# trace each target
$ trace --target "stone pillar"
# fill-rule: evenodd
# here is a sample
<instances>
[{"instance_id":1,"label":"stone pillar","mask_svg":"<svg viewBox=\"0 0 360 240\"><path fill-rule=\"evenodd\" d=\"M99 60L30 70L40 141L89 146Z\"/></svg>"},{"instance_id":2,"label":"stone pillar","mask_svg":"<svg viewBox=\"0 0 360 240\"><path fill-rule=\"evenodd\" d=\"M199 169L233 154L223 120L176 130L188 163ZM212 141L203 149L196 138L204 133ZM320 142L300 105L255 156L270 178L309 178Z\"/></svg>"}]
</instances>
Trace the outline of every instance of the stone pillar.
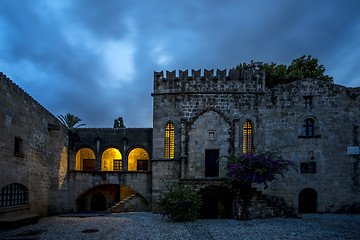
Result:
<instances>
[{"instance_id":1,"label":"stone pillar","mask_svg":"<svg viewBox=\"0 0 360 240\"><path fill-rule=\"evenodd\" d=\"M186 168L187 158L186 135L186 128L187 122L185 118L181 119L181 146L180 144L181 152L180 160L181 172L180 177L183 178L187 177L186 176Z\"/></svg>"},{"instance_id":2,"label":"stone pillar","mask_svg":"<svg viewBox=\"0 0 360 240\"><path fill-rule=\"evenodd\" d=\"M128 171L128 157L126 153L127 148L127 144L128 140L125 136L123 139L123 150L122 163L123 171Z\"/></svg>"},{"instance_id":3,"label":"stone pillar","mask_svg":"<svg viewBox=\"0 0 360 240\"><path fill-rule=\"evenodd\" d=\"M100 138L98 137L96 137L96 147L95 151L96 149L95 164L95 170L97 171L101 171L101 163L100 148Z\"/></svg>"}]
</instances>

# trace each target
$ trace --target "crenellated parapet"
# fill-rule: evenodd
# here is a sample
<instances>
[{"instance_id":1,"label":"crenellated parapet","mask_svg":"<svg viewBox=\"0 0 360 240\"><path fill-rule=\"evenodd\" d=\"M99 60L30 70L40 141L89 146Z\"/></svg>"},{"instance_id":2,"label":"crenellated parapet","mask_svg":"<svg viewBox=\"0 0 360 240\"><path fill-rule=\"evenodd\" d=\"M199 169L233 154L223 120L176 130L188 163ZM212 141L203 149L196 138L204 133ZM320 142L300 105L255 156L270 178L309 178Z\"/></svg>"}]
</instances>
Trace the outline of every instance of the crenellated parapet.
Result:
<instances>
[{"instance_id":1,"label":"crenellated parapet","mask_svg":"<svg viewBox=\"0 0 360 240\"><path fill-rule=\"evenodd\" d=\"M221 70L217 69L215 74L214 69L210 70L205 69L202 75L201 70L192 70L190 76L188 70L183 71L179 70L177 75L176 70L170 72L166 70L166 76L164 76L164 72L154 72L154 91L153 95L163 94L200 93L245 93L249 92L258 93L265 91L265 71L256 69L248 70L230 69L227 74L227 70Z\"/></svg>"},{"instance_id":2,"label":"crenellated parapet","mask_svg":"<svg viewBox=\"0 0 360 240\"><path fill-rule=\"evenodd\" d=\"M3 89L6 91L11 92L9 91L16 93L19 98L23 98L25 102L31 102L38 106L44 111L56 118L52 113L51 113L44 107L31 96L26 92L18 85L16 84L11 80L6 75L1 72L0 73L0 90Z\"/></svg>"}]
</instances>

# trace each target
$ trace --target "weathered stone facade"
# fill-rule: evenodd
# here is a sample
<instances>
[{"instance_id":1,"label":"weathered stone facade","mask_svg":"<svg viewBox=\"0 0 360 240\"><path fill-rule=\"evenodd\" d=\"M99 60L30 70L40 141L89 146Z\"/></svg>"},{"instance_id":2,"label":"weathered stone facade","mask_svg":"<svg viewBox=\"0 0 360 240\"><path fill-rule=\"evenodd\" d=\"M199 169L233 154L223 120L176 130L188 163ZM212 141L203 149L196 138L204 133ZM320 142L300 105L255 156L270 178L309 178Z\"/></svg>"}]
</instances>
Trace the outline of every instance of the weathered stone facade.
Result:
<instances>
[{"instance_id":1,"label":"weathered stone facade","mask_svg":"<svg viewBox=\"0 0 360 240\"><path fill-rule=\"evenodd\" d=\"M197 71L193 71L190 77L187 72L180 71L177 78L175 71L166 73L166 78L162 72L154 72L154 130L153 169L153 190L154 202L165 186L160 180L164 177L177 179L180 175L183 180L196 178L207 182L205 154L206 150L217 149L220 156L243 152L243 129L245 122L250 121L253 127L253 142L255 150L277 149L287 158L295 162L297 168L287 173L284 178L273 182L267 190L257 187L264 193L282 198L298 212L300 193L306 189L314 190L317 212L339 212L344 205L360 203L358 157L347 154L347 146L359 146L360 88L348 88L338 85L317 80L307 79L268 89L265 88L265 73L258 70L246 71L230 70L227 76L225 71L218 71L214 77L213 71L205 71L203 76ZM164 136L165 127L168 122L174 123L175 132L175 157L171 159L164 159ZM300 173L301 163L316 165L316 173ZM309 136L304 136L304 126L307 119L313 124ZM224 177L223 162L219 161L219 178Z\"/></svg>"},{"instance_id":2,"label":"weathered stone facade","mask_svg":"<svg viewBox=\"0 0 360 240\"><path fill-rule=\"evenodd\" d=\"M0 177L1 197L7 196L11 189L20 188L26 201L21 204L13 205L5 203L0 208L0 218L42 216L64 212L99 210L117 211L136 210L156 211L154 203L166 189L166 184L180 183L197 189L208 202L203 210L216 209L206 217L238 217L241 206L238 190L232 189L225 180L224 159L213 161L222 156L244 152L244 124L251 123L251 144L255 150L278 149L284 157L295 162L296 168L270 184L269 189L254 185L253 189L256 193L251 202L252 217L282 216L304 211L302 202L309 198L315 212L337 212L345 209L356 209L360 201L359 155L347 155L347 146L359 146L360 138L359 120L360 116L360 88L349 88L316 80L306 79L269 89L265 88L265 73L256 69L249 71L218 71L195 71L189 76L187 71L181 72L154 73L153 112L153 128L123 129L104 129L90 128L68 130L50 113L4 75L0 73L1 99L0 131L1 141L0 166L3 173ZM174 155L165 157L166 127L170 122L174 128Z\"/></svg>"},{"instance_id":3,"label":"weathered stone facade","mask_svg":"<svg viewBox=\"0 0 360 240\"><path fill-rule=\"evenodd\" d=\"M0 220L8 219L27 218L35 216L45 216L54 212L64 211L67 207L67 188L65 180L68 166L67 165L68 152L67 147L67 140L68 136L66 127L61 124L60 121L27 94L19 87L13 83L4 75L0 72L0 134L1 138L0 145L0 167L1 171L0 182L0 190L12 184L16 184L21 187L24 192L25 204L9 206L3 198L2 201L2 206L6 206L0 208Z\"/></svg>"}]
</instances>

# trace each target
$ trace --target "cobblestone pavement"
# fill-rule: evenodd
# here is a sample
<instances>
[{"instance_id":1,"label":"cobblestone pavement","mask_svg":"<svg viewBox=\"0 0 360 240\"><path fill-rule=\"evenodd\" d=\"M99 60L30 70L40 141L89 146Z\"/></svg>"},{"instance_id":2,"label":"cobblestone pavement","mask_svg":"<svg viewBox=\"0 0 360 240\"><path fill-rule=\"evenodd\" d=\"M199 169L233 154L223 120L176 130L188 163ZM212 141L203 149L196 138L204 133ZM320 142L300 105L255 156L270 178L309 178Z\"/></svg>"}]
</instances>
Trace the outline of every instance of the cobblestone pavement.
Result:
<instances>
[{"instance_id":1,"label":"cobblestone pavement","mask_svg":"<svg viewBox=\"0 0 360 240\"><path fill-rule=\"evenodd\" d=\"M299 218L289 218L257 219L246 221L239 221L231 219L202 219L195 222L183 223L171 223L163 219L161 215L144 212L139 213L130 213L106 215L102 214L72 215L66 215L50 217L41 219L37 224L27 226L13 230L8 230L0 232L0 239L54 239L58 240L63 239L169 239L224 239L228 240L237 239L340 239L360 239L360 215L330 214L304 214Z\"/></svg>"}]
</instances>

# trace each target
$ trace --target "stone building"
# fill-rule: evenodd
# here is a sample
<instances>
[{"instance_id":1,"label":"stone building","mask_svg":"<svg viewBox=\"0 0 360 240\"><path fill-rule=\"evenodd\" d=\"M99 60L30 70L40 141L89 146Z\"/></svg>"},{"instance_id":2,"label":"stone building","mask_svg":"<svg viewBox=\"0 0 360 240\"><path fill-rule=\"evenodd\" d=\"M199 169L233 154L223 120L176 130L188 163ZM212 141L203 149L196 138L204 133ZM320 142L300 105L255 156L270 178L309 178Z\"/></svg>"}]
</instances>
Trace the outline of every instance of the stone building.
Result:
<instances>
[{"instance_id":1,"label":"stone building","mask_svg":"<svg viewBox=\"0 0 360 240\"><path fill-rule=\"evenodd\" d=\"M61 124L59 120L50 113L20 88L12 82L4 75L0 72L0 134L1 138L0 145L0 167L1 171L0 180L0 221L4 220L15 221L24 218L31 219L50 214L63 211L67 209L67 193L66 180L68 157L67 141L68 136L66 127Z\"/></svg>"},{"instance_id":2,"label":"stone building","mask_svg":"<svg viewBox=\"0 0 360 240\"><path fill-rule=\"evenodd\" d=\"M214 77L214 70L201 72L193 70L190 77L188 71L170 72L154 72L153 147L152 172L153 185L152 194L154 202L164 191L164 177L170 182L182 182L206 191L209 210L214 209L214 216L220 216L226 206L234 202L232 194L221 183L221 179L225 177L224 166L224 158L217 162L218 157L238 153L275 149L288 159L295 162L297 168L289 172L283 178L271 183L269 188L265 190L260 186L256 186L261 193L282 199L297 212L337 212L346 206L355 205L360 202L359 169L359 155L349 155L347 151L348 147L359 150L360 88L350 88L322 81L309 79L301 80L269 89L265 88L265 73L256 69L249 71L230 70L228 74L218 69ZM254 201L254 207L262 201ZM229 198L223 197L229 194Z\"/></svg>"},{"instance_id":3,"label":"stone building","mask_svg":"<svg viewBox=\"0 0 360 240\"><path fill-rule=\"evenodd\" d=\"M4 75L0 73L0 111L0 167L3 173L0 177L0 221L5 221L33 218L65 212L82 211L156 211L154 203L166 189L166 185L181 183L199 190L205 202L202 213L204 217L236 217L241 207L234 192L225 181L224 160L219 157L237 153L276 149L285 157L295 162L296 168L270 184L268 190L256 185L257 192L252 202L254 217L278 216L289 212L333 212L358 210L360 201L359 186L359 150L360 88L350 88L317 80L305 79L269 89L265 88L265 73L256 69L249 71L230 70L226 71L195 71L189 76L188 71L170 72L155 72L153 96L153 128L108 129L94 128L82 128L69 130L55 117Z\"/></svg>"}]
</instances>

